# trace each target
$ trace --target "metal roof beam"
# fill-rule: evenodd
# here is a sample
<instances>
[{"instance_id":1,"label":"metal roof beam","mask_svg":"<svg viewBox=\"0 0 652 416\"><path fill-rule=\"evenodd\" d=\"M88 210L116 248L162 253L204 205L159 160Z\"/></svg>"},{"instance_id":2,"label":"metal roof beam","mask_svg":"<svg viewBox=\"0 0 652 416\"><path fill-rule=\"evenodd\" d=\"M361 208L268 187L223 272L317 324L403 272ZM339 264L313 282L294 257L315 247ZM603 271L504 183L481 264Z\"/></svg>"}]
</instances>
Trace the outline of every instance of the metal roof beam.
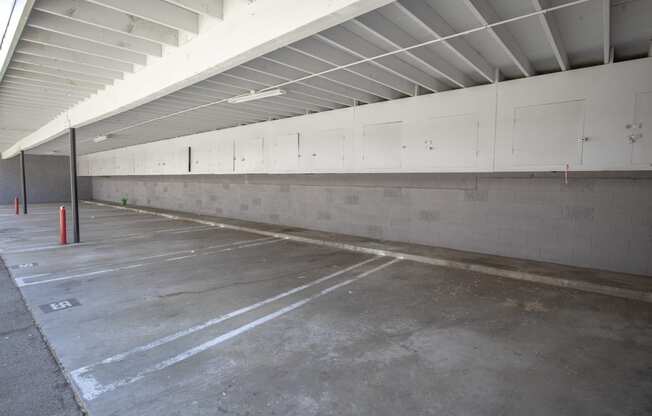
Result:
<instances>
[{"instance_id":1,"label":"metal roof beam","mask_svg":"<svg viewBox=\"0 0 652 416\"><path fill-rule=\"evenodd\" d=\"M68 62L55 59L25 54L18 52L14 54L13 61L15 63L19 63L30 64L54 70L60 70L83 74L87 74L106 79L113 80L123 78L123 73L116 71L93 67L81 64Z\"/></svg>"},{"instance_id":2,"label":"metal roof beam","mask_svg":"<svg viewBox=\"0 0 652 416\"><path fill-rule=\"evenodd\" d=\"M397 49L412 46L419 43L419 42L395 24L377 12L373 12L359 17L353 21L387 42ZM405 52L404 54L412 57L428 68L458 87L467 87L475 84L472 79L436 54L433 50L427 47L422 47Z\"/></svg>"},{"instance_id":3,"label":"metal roof beam","mask_svg":"<svg viewBox=\"0 0 652 416\"><path fill-rule=\"evenodd\" d=\"M21 77L6 76L3 81L3 85L7 85L19 87L40 88L44 88L52 90L62 91L68 93L82 95L86 97L90 95L96 91L91 91L73 87L59 84L55 84L39 81L32 79L21 78Z\"/></svg>"},{"instance_id":4,"label":"metal roof beam","mask_svg":"<svg viewBox=\"0 0 652 416\"><path fill-rule=\"evenodd\" d=\"M134 71L133 64L118 61L99 56L91 55L81 52L73 51L59 47L25 41L21 41L15 51L28 55L38 56L63 61L75 64L79 64L91 66L95 68L102 68L114 71L128 72L130 73Z\"/></svg>"},{"instance_id":5,"label":"metal roof beam","mask_svg":"<svg viewBox=\"0 0 652 416\"><path fill-rule=\"evenodd\" d=\"M181 7L202 15L207 16L212 18L223 19L223 0L166 0L169 2Z\"/></svg>"},{"instance_id":6,"label":"metal roof beam","mask_svg":"<svg viewBox=\"0 0 652 416\"><path fill-rule=\"evenodd\" d=\"M380 55L386 52L382 49L362 38L352 32L341 27L335 27L326 30L317 35L316 37L353 54L362 59ZM420 86L425 89L435 92L443 91L451 88L437 79L419 69L412 66L395 56L388 56L374 61L371 63L406 79L411 82Z\"/></svg>"},{"instance_id":7,"label":"metal roof beam","mask_svg":"<svg viewBox=\"0 0 652 416\"><path fill-rule=\"evenodd\" d=\"M568 70L569 66L567 53L563 44L556 20L551 13L539 14L538 18L545 33L547 39L552 49L559 66L562 71ZM550 7L550 3L549 0L531 0L536 12Z\"/></svg>"},{"instance_id":8,"label":"metal roof beam","mask_svg":"<svg viewBox=\"0 0 652 416\"><path fill-rule=\"evenodd\" d=\"M345 70L331 72L320 77L350 88L384 99L392 99L401 98L404 94L363 77ZM287 48L282 48L264 56L264 58L295 69L306 72L308 74L314 74L335 68L337 67L310 57L298 51Z\"/></svg>"},{"instance_id":9,"label":"metal roof beam","mask_svg":"<svg viewBox=\"0 0 652 416\"><path fill-rule=\"evenodd\" d=\"M93 82L72 80L72 79L31 72L19 69L15 69L11 68L7 72L7 76L26 79L41 81L59 85L62 85L75 88L84 89L91 91L97 91L105 86L102 84Z\"/></svg>"},{"instance_id":10,"label":"metal roof beam","mask_svg":"<svg viewBox=\"0 0 652 416\"><path fill-rule=\"evenodd\" d=\"M82 74L82 73L49 68L38 65L14 61L11 65L10 68L29 72L53 76L72 81L88 82L101 85L108 85L113 83L113 79L104 78L93 75Z\"/></svg>"},{"instance_id":11,"label":"metal roof beam","mask_svg":"<svg viewBox=\"0 0 652 416\"><path fill-rule=\"evenodd\" d=\"M339 66L346 65L359 60L359 58L316 37L312 37L300 41L288 46L289 49L295 50L313 58L324 62L333 66ZM381 84L405 95L413 95L415 90L415 84L410 82L403 78L370 63L363 63L346 69L347 71L370 80Z\"/></svg>"},{"instance_id":12,"label":"metal roof beam","mask_svg":"<svg viewBox=\"0 0 652 416\"><path fill-rule=\"evenodd\" d=\"M136 1L130 0L88 0L94 3L104 6L129 14L172 28L192 33L198 33L198 15L188 10L162 0L140 0Z\"/></svg>"},{"instance_id":13,"label":"metal roof beam","mask_svg":"<svg viewBox=\"0 0 652 416\"><path fill-rule=\"evenodd\" d=\"M395 4L407 15L415 21L419 23L436 38L445 37L455 34L454 29L431 7L425 2L421 0L401 0ZM463 37L458 37L447 40L441 42L476 71L480 75L490 82L494 82L495 72L495 68L488 63Z\"/></svg>"},{"instance_id":14,"label":"metal roof beam","mask_svg":"<svg viewBox=\"0 0 652 416\"><path fill-rule=\"evenodd\" d=\"M489 32L504 50L517 66L524 76L531 76L535 74L533 67L513 36L504 25L487 28ZM486 25L497 22L500 20L497 14L491 5L485 0L463 0L470 10L482 25Z\"/></svg>"},{"instance_id":15,"label":"metal roof beam","mask_svg":"<svg viewBox=\"0 0 652 416\"><path fill-rule=\"evenodd\" d=\"M74 97L81 100L89 95L78 92L72 90L68 91L65 91L43 87L38 87L34 86L17 84L6 82L1 85L0 89L16 91L22 91L39 95L43 95L58 96L58 95L65 96Z\"/></svg>"},{"instance_id":16,"label":"metal roof beam","mask_svg":"<svg viewBox=\"0 0 652 416\"><path fill-rule=\"evenodd\" d=\"M109 46L90 41L69 36L32 27L27 27L23 33L22 39L41 44L48 45L85 53L96 56L108 58L115 60L134 64L145 65L147 61L146 55Z\"/></svg>"},{"instance_id":17,"label":"metal roof beam","mask_svg":"<svg viewBox=\"0 0 652 416\"><path fill-rule=\"evenodd\" d=\"M43 11L115 31L166 45L179 46L179 34L177 30L151 21L83 0L39 0L34 8Z\"/></svg>"},{"instance_id":18,"label":"metal roof beam","mask_svg":"<svg viewBox=\"0 0 652 416\"><path fill-rule=\"evenodd\" d=\"M37 10L34 10L28 22L28 26L77 38L121 49L143 54L162 57L162 48L161 44L131 36L111 30L69 19Z\"/></svg>"}]
</instances>

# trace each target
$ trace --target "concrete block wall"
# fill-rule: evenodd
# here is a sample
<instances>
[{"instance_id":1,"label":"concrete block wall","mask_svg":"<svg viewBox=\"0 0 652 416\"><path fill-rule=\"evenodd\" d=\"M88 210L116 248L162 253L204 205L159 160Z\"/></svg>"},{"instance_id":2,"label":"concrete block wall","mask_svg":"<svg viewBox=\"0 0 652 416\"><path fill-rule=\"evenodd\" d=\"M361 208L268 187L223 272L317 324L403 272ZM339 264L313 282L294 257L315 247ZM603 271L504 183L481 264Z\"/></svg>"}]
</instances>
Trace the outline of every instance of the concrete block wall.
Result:
<instances>
[{"instance_id":1,"label":"concrete block wall","mask_svg":"<svg viewBox=\"0 0 652 416\"><path fill-rule=\"evenodd\" d=\"M69 165L68 157L60 156L26 155L25 159L26 171L26 179L28 194L28 203L40 203L70 201ZM18 156L11 159L0 160L0 205L13 203L14 198L21 193L20 168ZM78 177L78 190L80 198L89 198L92 194L91 188L92 184L91 177Z\"/></svg>"},{"instance_id":2,"label":"concrete block wall","mask_svg":"<svg viewBox=\"0 0 652 416\"><path fill-rule=\"evenodd\" d=\"M566 184L561 174L550 173L468 174L361 174L140 176L93 177L93 199L114 201L126 196L131 204L350 234L389 240L410 242L463 250L652 276L652 174L643 172L613 173L573 173Z\"/></svg>"}]
</instances>

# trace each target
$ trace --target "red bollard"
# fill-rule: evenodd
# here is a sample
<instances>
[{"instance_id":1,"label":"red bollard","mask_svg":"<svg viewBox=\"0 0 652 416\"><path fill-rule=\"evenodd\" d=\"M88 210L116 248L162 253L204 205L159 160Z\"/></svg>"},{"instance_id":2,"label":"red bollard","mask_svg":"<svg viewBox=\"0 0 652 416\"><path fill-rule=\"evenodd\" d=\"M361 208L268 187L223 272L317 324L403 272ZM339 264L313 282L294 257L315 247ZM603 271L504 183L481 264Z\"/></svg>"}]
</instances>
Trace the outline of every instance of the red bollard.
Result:
<instances>
[{"instance_id":1,"label":"red bollard","mask_svg":"<svg viewBox=\"0 0 652 416\"><path fill-rule=\"evenodd\" d=\"M60 216L60 244L62 245L66 245L67 243L67 236L66 215L66 210L64 206L61 206L59 210Z\"/></svg>"},{"instance_id":2,"label":"red bollard","mask_svg":"<svg viewBox=\"0 0 652 416\"><path fill-rule=\"evenodd\" d=\"M17 196L14 201L15 209L15 214L18 215L19 215L20 211L20 204L19 199Z\"/></svg>"}]
</instances>

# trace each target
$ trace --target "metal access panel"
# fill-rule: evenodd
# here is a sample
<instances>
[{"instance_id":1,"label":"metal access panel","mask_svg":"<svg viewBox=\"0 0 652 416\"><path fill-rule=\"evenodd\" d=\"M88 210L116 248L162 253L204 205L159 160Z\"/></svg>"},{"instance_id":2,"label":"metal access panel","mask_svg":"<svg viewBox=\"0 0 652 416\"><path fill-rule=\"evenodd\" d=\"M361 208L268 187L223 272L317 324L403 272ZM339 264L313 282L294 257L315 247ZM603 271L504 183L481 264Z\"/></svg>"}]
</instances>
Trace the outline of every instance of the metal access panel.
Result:
<instances>
[{"instance_id":1,"label":"metal access panel","mask_svg":"<svg viewBox=\"0 0 652 416\"><path fill-rule=\"evenodd\" d=\"M191 159L192 169L192 173L197 174L229 173L233 172L234 152L233 140L231 138L221 137L216 138L211 134L207 134L192 145Z\"/></svg>"},{"instance_id":2,"label":"metal access panel","mask_svg":"<svg viewBox=\"0 0 652 416\"><path fill-rule=\"evenodd\" d=\"M402 121L392 122L374 124L370 124L363 126L363 132L361 140L362 144L362 164L364 168L376 170L379 169L397 169L401 167L401 159L400 155L403 126Z\"/></svg>"},{"instance_id":3,"label":"metal access panel","mask_svg":"<svg viewBox=\"0 0 652 416\"><path fill-rule=\"evenodd\" d=\"M403 170L420 170L431 168L472 167L476 165L479 147L479 123L476 114L463 114L431 118L406 124L404 130L402 148Z\"/></svg>"},{"instance_id":4,"label":"metal access panel","mask_svg":"<svg viewBox=\"0 0 652 416\"><path fill-rule=\"evenodd\" d=\"M351 136L351 131L347 129L334 129L332 130L307 132L300 137L300 167L302 171L311 172L319 172L340 171L343 169L344 157L344 145L347 138Z\"/></svg>"},{"instance_id":5,"label":"metal access panel","mask_svg":"<svg viewBox=\"0 0 652 416\"><path fill-rule=\"evenodd\" d=\"M128 148L115 149L115 168L114 173L118 175L130 175L134 174L134 155L132 149Z\"/></svg>"},{"instance_id":6,"label":"metal access panel","mask_svg":"<svg viewBox=\"0 0 652 416\"><path fill-rule=\"evenodd\" d=\"M637 165L643 164L648 165L652 164L652 92L640 93L636 95L635 112L634 123L628 127L628 139L632 145L632 164Z\"/></svg>"},{"instance_id":7,"label":"metal access panel","mask_svg":"<svg viewBox=\"0 0 652 416\"><path fill-rule=\"evenodd\" d=\"M297 170L299 165L299 133L288 134L275 136L269 150L270 150L270 159L272 172L292 172Z\"/></svg>"},{"instance_id":8,"label":"metal access panel","mask_svg":"<svg viewBox=\"0 0 652 416\"><path fill-rule=\"evenodd\" d=\"M234 167L236 172L240 172L244 173L249 172L259 172L264 170L264 137L241 137L235 139L235 162Z\"/></svg>"},{"instance_id":9,"label":"metal access panel","mask_svg":"<svg viewBox=\"0 0 652 416\"><path fill-rule=\"evenodd\" d=\"M558 166L562 167L566 164L581 164L584 135L585 105L584 100L569 101L514 108L512 152L514 166Z\"/></svg>"}]
</instances>

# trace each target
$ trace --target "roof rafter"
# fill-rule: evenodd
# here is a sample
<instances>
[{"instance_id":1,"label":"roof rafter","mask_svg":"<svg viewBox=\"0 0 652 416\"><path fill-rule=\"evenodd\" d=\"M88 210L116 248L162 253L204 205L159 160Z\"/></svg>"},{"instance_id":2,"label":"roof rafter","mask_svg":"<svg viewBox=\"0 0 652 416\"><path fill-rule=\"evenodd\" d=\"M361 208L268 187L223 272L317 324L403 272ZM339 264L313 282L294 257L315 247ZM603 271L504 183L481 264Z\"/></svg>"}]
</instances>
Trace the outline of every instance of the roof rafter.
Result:
<instances>
[{"instance_id":1,"label":"roof rafter","mask_svg":"<svg viewBox=\"0 0 652 416\"><path fill-rule=\"evenodd\" d=\"M154 56L162 56L162 46L157 43L110 30L45 12L34 10L32 13L28 22L28 26L38 28L44 30L78 38L117 48Z\"/></svg>"},{"instance_id":2,"label":"roof rafter","mask_svg":"<svg viewBox=\"0 0 652 416\"><path fill-rule=\"evenodd\" d=\"M350 31L341 27L335 27L322 32L315 36L353 54L362 59L380 55L387 52ZM443 91L451 88L450 87L432 76L408 64L395 56L388 56L373 61L372 64L379 66L404 78L420 86L425 89L435 92Z\"/></svg>"},{"instance_id":3,"label":"roof rafter","mask_svg":"<svg viewBox=\"0 0 652 416\"><path fill-rule=\"evenodd\" d=\"M419 42L395 24L377 12L373 12L359 17L354 21L372 33L380 37L397 49L412 46L418 44ZM466 87L474 85L474 81L465 74L443 59L431 49L427 47L422 47L405 52L404 54L410 56L418 61L426 67L431 69L452 84L459 87Z\"/></svg>"},{"instance_id":4,"label":"roof rafter","mask_svg":"<svg viewBox=\"0 0 652 416\"><path fill-rule=\"evenodd\" d=\"M198 33L199 22L198 15L184 8L179 7L171 3L161 0L140 0L136 1L130 0L87 0L95 3L104 6L129 14L172 28L192 33Z\"/></svg>"},{"instance_id":5,"label":"roof rafter","mask_svg":"<svg viewBox=\"0 0 652 416\"><path fill-rule=\"evenodd\" d=\"M83 0L39 0L34 9L46 12L89 24L148 40L172 46L178 46L179 42L178 30L125 13Z\"/></svg>"},{"instance_id":6,"label":"roof rafter","mask_svg":"<svg viewBox=\"0 0 652 416\"><path fill-rule=\"evenodd\" d=\"M451 26L431 7L425 2L421 0L402 0L396 3L399 8L403 10L406 14L426 28L434 37L438 38L453 35L455 32ZM476 71L480 75L490 82L494 81L496 69L489 64L476 50L472 48L468 42L461 37L445 40L441 43L446 46Z\"/></svg>"},{"instance_id":7,"label":"roof rafter","mask_svg":"<svg viewBox=\"0 0 652 416\"><path fill-rule=\"evenodd\" d=\"M561 37L555 18L551 13L539 14L538 18L541 23L547 39L552 49L559 66L562 71L565 71L569 69L569 63L567 53L563 43ZM549 0L532 0L532 3L536 11L539 11L550 7Z\"/></svg>"},{"instance_id":8,"label":"roof rafter","mask_svg":"<svg viewBox=\"0 0 652 416\"><path fill-rule=\"evenodd\" d=\"M505 25L487 27L488 31L513 61L525 77L529 77L535 74L534 70L526 55L521 49L513 35L509 31ZM494 23L500 20L496 12L490 4L485 0L463 0L467 6L481 24L486 25Z\"/></svg>"}]
</instances>

